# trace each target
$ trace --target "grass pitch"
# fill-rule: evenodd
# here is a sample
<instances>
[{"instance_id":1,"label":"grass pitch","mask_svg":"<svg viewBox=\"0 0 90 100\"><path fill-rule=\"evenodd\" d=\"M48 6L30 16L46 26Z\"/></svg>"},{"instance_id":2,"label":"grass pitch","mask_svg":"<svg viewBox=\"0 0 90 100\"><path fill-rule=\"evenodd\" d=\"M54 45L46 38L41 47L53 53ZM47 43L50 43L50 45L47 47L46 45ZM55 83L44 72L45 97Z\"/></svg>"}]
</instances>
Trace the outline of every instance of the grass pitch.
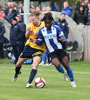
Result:
<instances>
[{"instance_id":1,"label":"grass pitch","mask_svg":"<svg viewBox=\"0 0 90 100\"><path fill-rule=\"evenodd\" d=\"M37 73L36 77L43 77L46 81L46 85L45 87L41 89L33 88L28 88L30 89L25 88L25 87L27 83L32 66L33 65L23 65L22 70L22 74L19 76L17 81L16 82L12 82L12 78L14 74L14 64L11 64L10 60L0 60L0 100L90 100L90 63L88 62L74 62L70 63L71 66L73 70L76 84L77 84L77 88L72 88L70 84L70 81L67 82L66 83L62 74L56 71L56 69L52 66L42 66L40 65L38 69L38 73ZM34 85L34 82L33 83Z\"/></svg>"}]
</instances>

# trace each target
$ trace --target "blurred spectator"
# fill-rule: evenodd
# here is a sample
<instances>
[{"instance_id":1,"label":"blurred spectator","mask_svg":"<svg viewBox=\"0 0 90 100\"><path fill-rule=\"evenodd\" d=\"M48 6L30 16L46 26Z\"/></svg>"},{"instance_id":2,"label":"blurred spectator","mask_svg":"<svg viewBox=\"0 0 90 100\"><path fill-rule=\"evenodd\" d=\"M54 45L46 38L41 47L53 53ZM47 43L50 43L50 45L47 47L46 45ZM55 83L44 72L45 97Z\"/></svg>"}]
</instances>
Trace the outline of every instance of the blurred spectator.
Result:
<instances>
[{"instance_id":1,"label":"blurred spectator","mask_svg":"<svg viewBox=\"0 0 90 100\"><path fill-rule=\"evenodd\" d=\"M62 30L63 31L66 38L67 39L68 39L69 29L67 21L65 19L65 14L63 13L62 12L59 19L56 23Z\"/></svg>"},{"instance_id":2,"label":"blurred spectator","mask_svg":"<svg viewBox=\"0 0 90 100\"><path fill-rule=\"evenodd\" d=\"M80 4L81 6L83 1L84 3L84 0L80 0L77 4L76 6L76 10L79 10L80 6Z\"/></svg>"},{"instance_id":3,"label":"blurred spectator","mask_svg":"<svg viewBox=\"0 0 90 100\"><path fill-rule=\"evenodd\" d=\"M11 1L13 2L10 3L10 7L14 7L16 10L16 2Z\"/></svg>"},{"instance_id":4,"label":"blurred spectator","mask_svg":"<svg viewBox=\"0 0 90 100\"><path fill-rule=\"evenodd\" d=\"M4 18L11 24L11 20L17 16L17 14L18 14L13 5L11 5L9 9L9 12L7 16L6 14Z\"/></svg>"},{"instance_id":5,"label":"blurred spectator","mask_svg":"<svg viewBox=\"0 0 90 100\"><path fill-rule=\"evenodd\" d=\"M19 13L23 13L24 11L24 3L23 2L19 2L18 6L19 10Z\"/></svg>"},{"instance_id":6,"label":"blurred spectator","mask_svg":"<svg viewBox=\"0 0 90 100\"><path fill-rule=\"evenodd\" d=\"M30 13L34 12L36 10L34 6L30 6Z\"/></svg>"},{"instance_id":7,"label":"blurred spectator","mask_svg":"<svg viewBox=\"0 0 90 100\"><path fill-rule=\"evenodd\" d=\"M17 23L19 27L19 31L21 31L19 33L21 34L18 34L18 38L17 39L19 42L20 45L21 43L23 48L24 46L24 44L26 40L25 35L26 30L26 26L22 20L21 15L17 15L16 17Z\"/></svg>"},{"instance_id":8,"label":"blurred spectator","mask_svg":"<svg viewBox=\"0 0 90 100\"><path fill-rule=\"evenodd\" d=\"M90 25L90 1L88 4L88 20L87 25Z\"/></svg>"},{"instance_id":9,"label":"blurred spectator","mask_svg":"<svg viewBox=\"0 0 90 100\"><path fill-rule=\"evenodd\" d=\"M20 54L22 51L24 47L25 37L25 29L26 31L25 25L21 22L21 18L22 17L18 16L17 17L12 19L12 25L10 31L10 43L13 49L13 51L15 58L15 65L17 61L19 56L20 56Z\"/></svg>"},{"instance_id":10,"label":"blurred spectator","mask_svg":"<svg viewBox=\"0 0 90 100\"><path fill-rule=\"evenodd\" d=\"M46 7L47 12L50 12L51 11L51 7L49 6Z\"/></svg>"},{"instance_id":11,"label":"blurred spectator","mask_svg":"<svg viewBox=\"0 0 90 100\"><path fill-rule=\"evenodd\" d=\"M64 34L66 39L68 39L69 29L67 21L65 19L65 14L63 13L62 12L59 19L56 23L62 30ZM64 49L66 49L66 45L67 45L66 41L64 42L62 42L63 48Z\"/></svg>"},{"instance_id":12,"label":"blurred spectator","mask_svg":"<svg viewBox=\"0 0 90 100\"><path fill-rule=\"evenodd\" d=\"M7 16L9 12L8 4L5 3L4 6L3 5L5 15Z\"/></svg>"},{"instance_id":13,"label":"blurred spectator","mask_svg":"<svg viewBox=\"0 0 90 100\"><path fill-rule=\"evenodd\" d=\"M85 10L84 6L81 5L78 11L76 11L73 18L76 23L79 24L81 23L85 25L87 21L87 16L84 11L85 11Z\"/></svg>"},{"instance_id":14,"label":"blurred spectator","mask_svg":"<svg viewBox=\"0 0 90 100\"><path fill-rule=\"evenodd\" d=\"M6 3L8 4L8 8L10 8L11 4L11 2Z\"/></svg>"},{"instance_id":15,"label":"blurred spectator","mask_svg":"<svg viewBox=\"0 0 90 100\"><path fill-rule=\"evenodd\" d=\"M8 4L4 4L4 8L5 16L8 16L9 12L9 9L11 5L11 2L6 3Z\"/></svg>"},{"instance_id":16,"label":"blurred spectator","mask_svg":"<svg viewBox=\"0 0 90 100\"><path fill-rule=\"evenodd\" d=\"M68 1L65 1L63 5L64 8L62 8L61 13L66 13L64 14L70 17L71 17L72 13L72 7L70 6L69 5Z\"/></svg>"},{"instance_id":17,"label":"blurred spectator","mask_svg":"<svg viewBox=\"0 0 90 100\"><path fill-rule=\"evenodd\" d=\"M51 6L51 10L54 11L58 11L54 3L52 3Z\"/></svg>"},{"instance_id":18,"label":"blurred spectator","mask_svg":"<svg viewBox=\"0 0 90 100\"><path fill-rule=\"evenodd\" d=\"M83 5L85 10L84 13L86 16L88 13L88 0L84 0L84 4Z\"/></svg>"},{"instance_id":19,"label":"blurred spectator","mask_svg":"<svg viewBox=\"0 0 90 100\"><path fill-rule=\"evenodd\" d=\"M5 15L3 10L2 9L0 5L0 18L2 18L3 19Z\"/></svg>"},{"instance_id":20,"label":"blurred spectator","mask_svg":"<svg viewBox=\"0 0 90 100\"><path fill-rule=\"evenodd\" d=\"M41 12L40 7L36 7L36 11L40 12L40 10Z\"/></svg>"},{"instance_id":21,"label":"blurred spectator","mask_svg":"<svg viewBox=\"0 0 90 100\"><path fill-rule=\"evenodd\" d=\"M88 5L89 1L90 0L84 0L84 5Z\"/></svg>"},{"instance_id":22,"label":"blurred spectator","mask_svg":"<svg viewBox=\"0 0 90 100\"><path fill-rule=\"evenodd\" d=\"M45 7L43 7L42 10L44 13L50 12L51 11L51 7L49 6Z\"/></svg>"},{"instance_id":23,"label":"blurred spectator","mask_svg":"<svg viewBox=\"0 0 90 100\"><path fill-rule=\"evenodd\" d=\"M3 58L4 58L3 47L4 40L4 36L5 30L4 23L0 21L0 59Z\"/></svg>"},{"instance_id":24,"label":"blurred spectator","mask_svg":"<svg viewBox=\"0 0 90 100\"><path fill-rule=\"evenodd\" d=\"M43 21L43 18L45 14L46 13L51 11L51 7L49 6L45 7L44 8L43 6L42 11L39 17L40 17L40 20Z\"/></svg>"},{"instance_id":25,"label":"blurred spectator","mask_svg":"<svg viewBox=\"0 0 90 100\"><path fill-rule=\"evenodd\" d=\"M22 14L24 13L24 3L23 2L19 2L18 6L19 10L19 13ZM24 17L25 16L21 15L22 21L24 21Z\"/></svg>"},{"instance_id":26,"label":"blurred spectator","mask_svg":"<svg viewBox=\"0 0 90 100\"><path fill-rule=\"evenodd\" d=\"M44 6L42 9L43 12L46 12L47 10L46 6L45 8Z\"/></svg>"}]
</instances>

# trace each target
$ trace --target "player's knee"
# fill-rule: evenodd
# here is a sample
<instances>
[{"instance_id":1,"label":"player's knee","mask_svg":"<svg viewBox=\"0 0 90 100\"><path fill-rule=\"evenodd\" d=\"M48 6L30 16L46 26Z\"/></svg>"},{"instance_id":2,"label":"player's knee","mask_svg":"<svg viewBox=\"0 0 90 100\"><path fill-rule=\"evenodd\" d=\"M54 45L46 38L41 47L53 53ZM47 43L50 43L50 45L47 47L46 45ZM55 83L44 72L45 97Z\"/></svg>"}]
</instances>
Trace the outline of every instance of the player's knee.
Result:
<instances>
[{"instance_id":1,"label":"player's knee","mask_svg":"<svg viewBox=\"0 0 90 100\"><path fill-rule=\"evenodd\" d=\"M60 67L60 63L59 63L55 65L57 66L55 67Z\"/></svg>"},{"instance_id":2,"label":"player's knee","mask_svg":"<svg viewBox=\"0 0 90 100\"><path fill-rule=\"evenodd\" d=\"M22 59L19 59L16 64L16 67L20 67L24 62L26 60Z\"/></svg>"},{"instance_id":3,"label":"player's knee","mask_svg":"<svg viewBox=\"0 0 90 100\"><path fill-rule=\"evenodd\" d=\"M36 63L33 63L32 69L33 68L34 69L38 69L38 65L40 64Z\"/></svg>"},{"instance_id":4,"label":"player's knee","mask_svg":"<svg viewBox=\"0 0 90 100\"><path fill-rule=\"evenodd\" d=\"M16 64L16 68L17 67L21 66L21 64L17 62Z\"/></svg>"},{"instance_id":5,"label":"player's knee","mask_svg":"<svg viewBox=\"0 0 90 100\"><path fill-rule=\"evenodd\" d=\"M70 67L69 64L65 64L63 65L65 69L68 69Z\"/></svg>"},{"instance_id":6,"label":"player's knee","mask_svg":"<svg viewBox=\"0 0 90 100\"><path fill-rule=\"evenodd\" d=\"M56 66L56 67L60 67L60 63L52 62L52 64Z\"/></svg>"}]
</instances>

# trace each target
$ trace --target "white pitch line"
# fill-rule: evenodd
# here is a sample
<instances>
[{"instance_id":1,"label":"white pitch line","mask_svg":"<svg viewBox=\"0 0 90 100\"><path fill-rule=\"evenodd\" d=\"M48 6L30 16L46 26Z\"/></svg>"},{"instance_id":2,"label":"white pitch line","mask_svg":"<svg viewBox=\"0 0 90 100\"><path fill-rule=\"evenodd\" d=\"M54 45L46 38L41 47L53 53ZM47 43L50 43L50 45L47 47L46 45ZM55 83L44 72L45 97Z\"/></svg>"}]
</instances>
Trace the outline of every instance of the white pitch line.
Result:
<instances>
[{"instance_id":1,"label":"white pitch line","mask_svg":"<svg viewBox=\"0 0 90 100\"><path fill-rule=\"evenodd\" d=\"M89 72L78 72L78 71L73 71L74 73L76 73L76 74L86 74L86 75L90 75L90 73ZM29 69L29 67L22 67L22 69L27 70ZM11 68L11 69L14 69L14 67L2 67L2 68L7 68L10 69ZM54 70L52 69L49 70L49 69L46 69L46 71L56 71L56 69ZM39 67L39 69L38 70L43 70L43 68L42 69ZM0 70L2 70L0 69ZM30 67L31 68L31 67Z\"/></svg>"},{"instance_id":2,"label":"white pitch line","mask_svg":"<svg viewBox=\"0 0 90 100\"><path fill-rule=\"evenodd\" d=\"M86 74L90 75L90 73L86 72L78 72L74 71L72 72L82 74Z\"/></svg>"}]
</instances>

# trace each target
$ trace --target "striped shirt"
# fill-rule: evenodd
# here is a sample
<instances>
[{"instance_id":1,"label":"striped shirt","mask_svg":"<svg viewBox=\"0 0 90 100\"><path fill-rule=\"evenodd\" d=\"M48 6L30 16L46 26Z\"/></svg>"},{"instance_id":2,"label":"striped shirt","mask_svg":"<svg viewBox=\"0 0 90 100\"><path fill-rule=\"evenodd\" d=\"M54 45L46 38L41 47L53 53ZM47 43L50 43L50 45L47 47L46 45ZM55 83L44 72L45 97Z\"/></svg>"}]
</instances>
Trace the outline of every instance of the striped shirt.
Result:
<instances>
[{"instance_id":1,"label":"striped shirt","mask_svg":"<svg viewBox=\"0 0 90 100\"><path fill-rule=\"evenodd\" d=\"M37 42L38 45L40 45L44 42L45 43L48 54L52 52L53 52L58 49L62 49L62 44L61 44L59 39L61 38L65 38L63 39L66 40L64 35L61 29L56 25L52 25L50 29L48 29L45 27L41 28L39 32L39 36Z\"/></svg>"}]
</instances>

